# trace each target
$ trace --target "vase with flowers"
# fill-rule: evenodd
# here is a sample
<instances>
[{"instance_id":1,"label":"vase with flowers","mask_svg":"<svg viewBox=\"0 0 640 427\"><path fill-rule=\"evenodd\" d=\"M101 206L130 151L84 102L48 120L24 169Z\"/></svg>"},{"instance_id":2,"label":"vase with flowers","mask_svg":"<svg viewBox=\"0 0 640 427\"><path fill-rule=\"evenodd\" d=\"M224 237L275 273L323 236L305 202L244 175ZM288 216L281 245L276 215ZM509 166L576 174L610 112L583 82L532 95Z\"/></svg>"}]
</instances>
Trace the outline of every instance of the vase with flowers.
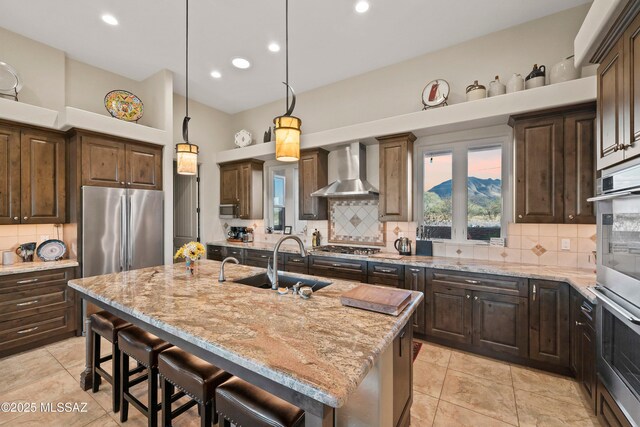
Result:
<instances>
[{"instance_id":1,"label":"vase with flowers","mask_svg":"<svg viewBox=\"0 0 640 427\"><path fill-rule=\"evenodd\" d=\"M191 241L178 249L173 259L183 258L185 259L186 269L192 274L194 274L194 271L197 265L197 261L205 254L205 249L203 244L199 242Z\"/></svg>"}]
</instances>

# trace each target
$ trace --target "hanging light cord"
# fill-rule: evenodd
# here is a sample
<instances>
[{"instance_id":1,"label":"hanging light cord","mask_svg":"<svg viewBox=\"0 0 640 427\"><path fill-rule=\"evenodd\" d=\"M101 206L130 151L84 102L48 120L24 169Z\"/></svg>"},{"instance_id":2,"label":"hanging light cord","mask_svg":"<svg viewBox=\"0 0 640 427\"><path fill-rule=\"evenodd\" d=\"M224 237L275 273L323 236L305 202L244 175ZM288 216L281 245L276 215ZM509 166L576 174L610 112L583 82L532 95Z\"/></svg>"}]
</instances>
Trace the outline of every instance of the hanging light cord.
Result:
<instances>
[{"instance_id":1,"label":"hanging light cord","mask_svg":"<svg viewBox=\"0 0 640 427\"><path fill-rule=\"evenodd\" d=\"M186 93L185 102L186 106L185 111L185 117L183 121L183 138L186 143L189 143L188 130L188 123L190 119L189 114L189 72L189 60L188 62L189 54L189 0L185 0L186 2L186 15L185 13L186 22L185 29L186 27L185 48L185 67L186 73L185 77L186 81Z\"/></svg>"},{"instance_id":2,"label":"hanging light cord","mask_svg":"<svg viewBox=\"0 0 640 427\"><path fill-rule=\"evenodd\" d=\"M289 71L288 38L288 30L289 32L288 23L288 0L285 0L285 46L286 68L286 109L289 110Z\"/></svg>"}]
</instances>

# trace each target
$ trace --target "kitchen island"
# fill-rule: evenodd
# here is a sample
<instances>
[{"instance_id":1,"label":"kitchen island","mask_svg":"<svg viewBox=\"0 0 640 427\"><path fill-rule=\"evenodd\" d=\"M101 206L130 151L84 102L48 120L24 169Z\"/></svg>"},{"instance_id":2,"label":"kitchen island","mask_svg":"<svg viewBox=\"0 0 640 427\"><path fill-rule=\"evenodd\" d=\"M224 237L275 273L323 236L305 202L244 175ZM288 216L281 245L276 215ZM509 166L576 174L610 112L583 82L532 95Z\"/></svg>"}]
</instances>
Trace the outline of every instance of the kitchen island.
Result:
<instances>
[{"instance_id":1,"label":"kitchen island","mask_svg":"<svg viewBox=\"0 0 640 427\"><path fill-rule=\"evenodd\" d=\"M331 285L316 292L310 300L304 300L291 294L279 295L272 291L235 283L234 280L262 273L264 269L239 265L226 265L227 283L217 283L220 263L215 261L201 261L195 274L189 274L182 263L69 281L69 285L88 301L192 353L197 356L306 410L305 426L390 426L400 419L401 425L408 425L411 400L411 316L423 297L420 292L413 292L411 302L399 316L395 317L342 306L339 296L359 284L335 279ZM396 390L399 365L395 357L393 343L398 343L400 355L406 361L403 372L407 378L403 393ZM405 396L405 402L393 402L399 396ZM87 369L92 365L88 356Z\"/></svg>"}]
</instances>

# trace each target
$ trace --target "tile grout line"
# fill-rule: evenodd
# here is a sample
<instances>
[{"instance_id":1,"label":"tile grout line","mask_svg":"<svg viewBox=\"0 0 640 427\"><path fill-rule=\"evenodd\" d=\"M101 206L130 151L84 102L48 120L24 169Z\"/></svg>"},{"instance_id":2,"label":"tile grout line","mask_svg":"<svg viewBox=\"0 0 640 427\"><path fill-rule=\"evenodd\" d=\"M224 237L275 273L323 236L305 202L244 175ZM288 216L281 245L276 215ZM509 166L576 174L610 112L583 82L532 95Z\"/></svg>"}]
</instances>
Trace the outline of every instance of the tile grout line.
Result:
<instances>
[{"instance_id":1,"label":"tile grout line","mask_svg":"<svg viewBox=\"0 0 640 427\"><path fill-rule=\"evenodd\" d=\"M516 415L518 423L518 426L520 426L519 416L518 403L516 394L515 381L514 383L512 368L510 364L508 364L509 370L511 376L512 390L514 398L515 407L516 411Z\"/></svg>"}]
</instances>

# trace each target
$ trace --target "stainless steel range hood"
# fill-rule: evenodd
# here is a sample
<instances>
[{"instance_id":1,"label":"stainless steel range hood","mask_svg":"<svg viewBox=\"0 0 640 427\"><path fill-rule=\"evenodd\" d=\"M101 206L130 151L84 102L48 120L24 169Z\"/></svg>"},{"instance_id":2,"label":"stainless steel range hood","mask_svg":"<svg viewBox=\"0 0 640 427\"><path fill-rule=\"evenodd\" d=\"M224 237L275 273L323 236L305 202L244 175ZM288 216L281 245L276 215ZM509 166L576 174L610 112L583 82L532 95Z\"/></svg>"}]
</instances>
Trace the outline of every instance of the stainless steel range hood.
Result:
<instances>
[{"instance_id":1,"label":"stainless steel range hood","mask_svg":"<svg viewBox=\"0 0 640 427\"><path fill-rule=\"evenodd\" d=\"M312 193L311 196L316 197L347 197L370 196L378 196L379 192L376 188L366 181L366 148L361 144L357 142L340 149L333 153L334 158L338 161L337 168L338 179L327 186Z\"/></svg>"}]
</instances>

